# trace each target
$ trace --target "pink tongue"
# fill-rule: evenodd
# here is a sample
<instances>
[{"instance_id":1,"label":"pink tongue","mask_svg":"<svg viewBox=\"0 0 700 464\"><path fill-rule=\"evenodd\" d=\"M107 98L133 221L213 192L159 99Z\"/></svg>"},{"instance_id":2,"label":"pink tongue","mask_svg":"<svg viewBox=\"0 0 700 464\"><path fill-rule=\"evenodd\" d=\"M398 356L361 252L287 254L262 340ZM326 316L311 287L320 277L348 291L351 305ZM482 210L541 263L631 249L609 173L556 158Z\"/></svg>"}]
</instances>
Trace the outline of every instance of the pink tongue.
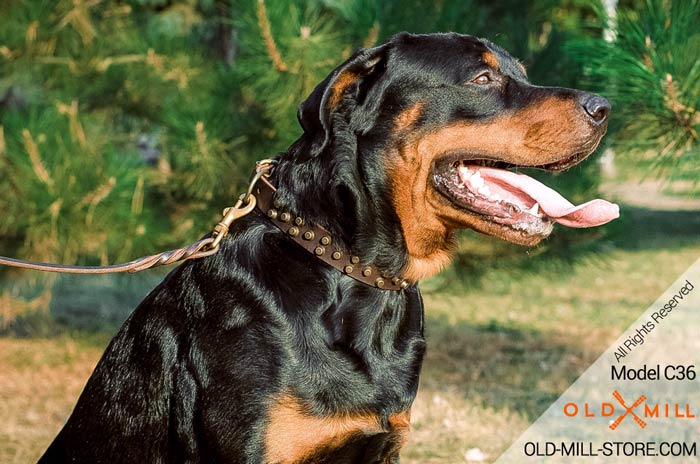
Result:
<instances>
[{"instance_id":1,"label":"pink tongue","mask_svg":"<svg viewBox=\"0 0 700 464\"><path fill-rule=\"evenodd\" d=\"M619 217L619 209L617 205L601 199L595 199L580 205L575 206L557 192L534 179L528 176L502 169L484 168L477 169L486 182L495 182L523 200L523 193L539 204L542 212L553 221L569 227L581 228L602 225Z\"/></svg>"}]
</instances>

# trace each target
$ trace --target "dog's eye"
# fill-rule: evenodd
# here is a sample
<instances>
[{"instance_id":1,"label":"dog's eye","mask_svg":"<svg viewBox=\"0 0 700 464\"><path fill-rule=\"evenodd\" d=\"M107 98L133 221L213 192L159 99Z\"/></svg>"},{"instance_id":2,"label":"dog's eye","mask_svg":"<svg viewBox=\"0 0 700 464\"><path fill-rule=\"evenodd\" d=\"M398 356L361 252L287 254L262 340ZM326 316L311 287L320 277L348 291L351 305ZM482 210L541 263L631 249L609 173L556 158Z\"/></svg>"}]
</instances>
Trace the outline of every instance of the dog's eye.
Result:
<instances>
[{"instance_id":1,"label":"dog's eye","mask_svg":"<svg viewBox=\"0 0 700 464\"><path fill-rule=\"evenodd\" d=\"M482 85L485 84L492 82L492 78L488 72L484 72L478 76L474 79L471 81L474 83Z\"/></svg>"}]
</instances>

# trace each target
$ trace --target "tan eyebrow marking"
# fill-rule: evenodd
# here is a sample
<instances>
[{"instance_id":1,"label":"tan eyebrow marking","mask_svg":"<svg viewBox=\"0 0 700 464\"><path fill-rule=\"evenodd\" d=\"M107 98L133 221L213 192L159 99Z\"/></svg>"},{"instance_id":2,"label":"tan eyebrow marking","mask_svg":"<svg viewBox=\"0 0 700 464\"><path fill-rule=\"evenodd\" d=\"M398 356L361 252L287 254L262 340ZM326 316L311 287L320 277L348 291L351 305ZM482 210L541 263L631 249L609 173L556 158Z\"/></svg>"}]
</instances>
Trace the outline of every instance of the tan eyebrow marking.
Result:
<instances>
[{"instance_id":1,"label":"tan eyebrow marking","mask_svg":"<svg viewBox=\"0 0 700 464\"><path fill-rule=\"evenodd\" d=\"M491 67L497 70L499 70L500 66L500 64L497 58L492 52L488 51L487 51L482 54L482 58L485 63Z\"/></svg>"}]
</instances>

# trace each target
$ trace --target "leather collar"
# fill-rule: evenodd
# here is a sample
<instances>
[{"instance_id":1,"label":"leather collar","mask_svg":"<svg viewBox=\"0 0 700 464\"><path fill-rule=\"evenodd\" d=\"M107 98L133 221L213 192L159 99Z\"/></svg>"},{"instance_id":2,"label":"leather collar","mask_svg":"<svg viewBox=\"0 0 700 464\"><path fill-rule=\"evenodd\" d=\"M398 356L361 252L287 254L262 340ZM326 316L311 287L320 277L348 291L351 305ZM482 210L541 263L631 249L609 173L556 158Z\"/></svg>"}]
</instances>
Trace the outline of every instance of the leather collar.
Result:
<instances>
[{"instance_id":1,"label":"leather collar","mask_svg":"<svg viewBox=\"0 0 700 464\"><path fill-rule=\"evenodd\" d=\"M274 208L273 197L276 189L265 176L262 176L256 184L253 192L256 198L256 207L278 228L289 238L313 255L348 276L368 286L385 290L399 291L408 288L412 283L400 277L388 276L382 274L376 266L370 263L363 263L360 257L343 248L333 240L332 234L321 226L309 224L301 217L295 217L291 213Z\"/></svg>"}]
</instances>

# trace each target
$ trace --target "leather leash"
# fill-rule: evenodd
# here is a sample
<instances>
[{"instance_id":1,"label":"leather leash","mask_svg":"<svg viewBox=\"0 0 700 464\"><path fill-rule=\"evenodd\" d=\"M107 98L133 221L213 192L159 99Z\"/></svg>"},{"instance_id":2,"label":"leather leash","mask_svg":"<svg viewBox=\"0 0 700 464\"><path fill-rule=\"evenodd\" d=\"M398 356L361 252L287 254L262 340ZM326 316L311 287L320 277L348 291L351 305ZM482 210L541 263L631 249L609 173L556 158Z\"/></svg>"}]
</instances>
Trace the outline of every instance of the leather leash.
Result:
<instances>
[{"instance_id":1,"label":"leather leash","mask_svg":"<svg viewBox=\"0 0 700 464\"><path fill-rule=\"evenodd\" d=\"M220 241L228 234L229 228L234 221L250 213L256 205L256 200L252 193L253 188L262 176L270 171L272 164L272 160L262 160L257 163L256 171L249 185L247 193L241 196L235 205L224 210L222 219L214 228L210 237L205 238L184 247L147 256L125 263L106 266L74 266L22 260L0 256L0 265L40 271L74 274L85 274L134 273L190 259L201 258L213 255L218 251Z\"/></svg>"},{"instance_id":2,"label":"leather leash","mask_svg":"<svg viewBox=\"0 0 700 464\"><path fill-rule=\"evenodd\" d=\"M97 274L120 273L124 272L133 273L184 260L209 256L217 252L217 249L208 249L209 245L213 242L213 238L207 238L194 243L189 246L144 257L126 263L107 266L74 266L21 260L0 256L0 265L40 271L75 274Z\"/></svg>"},{"instance_id":3,"label":"leather leash","mask_svg":"<svg viewBox=\"0 0 700 464\"><path fill-rule=\"evenodd\" d=\"M267 159L256 162L256 170L245 194L241 196L235 205L224 210L222 220L214 227L211 236L184 247L144 257L125 263L107 266L74 266L21 260L0 256L0 265L40 271L77 274L133 273L190 259L201 258L213 255L219 250L219 243L228 234L231 224L236 220L248 214L256 207L279 229L300 246L321 260L348 276L366 285L380 289L397 291L408 288L412 283L400 277L383 275L375 265L368 263L362 263L360 257L345 250L333 241L332 234L321 226L308 224L300 217L293 217L289 212L279 211L274 207L273 198L276 188L266 179L276 161Z\"/></svg>"}]
</instances>

